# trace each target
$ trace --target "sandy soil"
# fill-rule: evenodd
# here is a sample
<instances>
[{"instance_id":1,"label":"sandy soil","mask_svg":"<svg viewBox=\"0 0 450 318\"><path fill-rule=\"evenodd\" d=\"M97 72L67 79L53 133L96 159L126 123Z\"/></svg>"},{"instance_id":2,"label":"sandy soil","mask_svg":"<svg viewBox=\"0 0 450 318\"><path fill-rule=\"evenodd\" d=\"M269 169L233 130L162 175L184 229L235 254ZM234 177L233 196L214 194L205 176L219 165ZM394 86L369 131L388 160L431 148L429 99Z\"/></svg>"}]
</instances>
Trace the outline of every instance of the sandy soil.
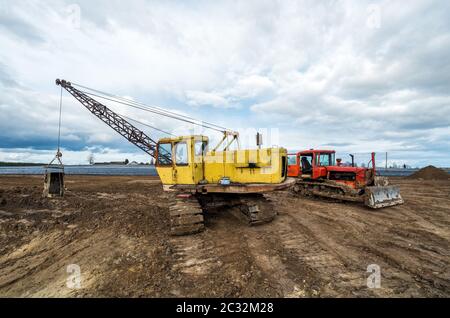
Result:
<instances>
[{"instance_id":1,"label":"sandy soil","mask_svg":"<svg viewBox=\"0 0 450 318\"><path fill-rule=\"evenodd\" d=\"M225 212L206 216L207 230L201 234L185 237L172 237L168 235L167 199L158 180L151 177L122 177L66 176L67 193L64 199L41 199L42 177L1 176L0 181L0 296L47 297L139 296L162 297L194 296L237 297L450 297L450 181L431 181L391 179L392 183L400 185L406 204L380 210L371 210L357 204L328 201L312 198L293 197L290 192L280 192L269 195L276 205L279 215L273 223L249 228L231 213ZM66 286L68 264L78 264L81 270L81 289L71 289ZM381 288L371 289L367 287L367 267L371 264L378 264L381 270Z\"/></svg>"}]
</instances>

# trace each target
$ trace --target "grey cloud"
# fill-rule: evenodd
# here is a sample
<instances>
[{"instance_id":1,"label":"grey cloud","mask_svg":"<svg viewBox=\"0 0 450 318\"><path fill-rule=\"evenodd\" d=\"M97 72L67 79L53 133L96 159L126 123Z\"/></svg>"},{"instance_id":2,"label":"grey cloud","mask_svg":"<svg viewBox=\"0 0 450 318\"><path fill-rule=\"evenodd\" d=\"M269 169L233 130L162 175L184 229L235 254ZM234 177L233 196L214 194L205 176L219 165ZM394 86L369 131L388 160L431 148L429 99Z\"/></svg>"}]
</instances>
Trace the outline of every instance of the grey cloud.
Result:
<instances>
[{"instance_id":1,"label":"grey cloud","mask_svg":"<svg viewBox=\"0 0 450 318\"><path fill-rule=\"evenodd\" d=\"M321 145L323 146L340 147L345 147L353 145L353 143L347 142L331 142L333 143L328 143Z\"/></svg>"},{"instance_id":2,"label":"grey cloud","mask_svg":"<svg viewBox=\"0 0 450 318\"><path fill-rule=\"evenodd\" d=\"M0 63L0 84L5 87L12 87L19 86L19 85L8 72L7 67L2 63Z\"/></svg>"},{"instance_id":3,"label":"grey cloud","mask_svg":"<svg viewBox=\"0 0 450 318\"><path fill-rule=\"evenodd\" d=\"M53 74L63 72L71 80L107 91L135 96L142 100L169 105L176 101L178 109L201 118L214 118L220 125L235 126L282 127L282 143L307 146L325 145L364 151L374 148L388 150L423 149L442 153L448 145L444 131L450 124L450 5L445 2L405 1L213 1L166 2L137 0L125 4L121 1L77 1L81 9L81 30L69 30L63 25L53 29L64 17L64 8L74 2L52 0L44 10L37 4L32 9L20 2L11 15L1 21L0 31L24 40L13 44L0 38L1 55L7 62L0 66L0 82L9 89L1 97L3 114L2 121L9 129L8 137L22 147L26 146L20 138L29 138L31 146L43 143L33 135L51 136L55 123L54 115L45 117L37 112L53 110L56 97ZM66 111L67 116L65 136L78 137L66 142L81 148L84 143L91 147L103 143L112 148L125 149L126 142L117 137L109 137L113 133L75 106ZM371 4L379 5L381 12L380 29L366 27L367 7ZM227 104L240 106L226 112L218 106ZM33 108L26 108L37 96L41 99ZM15 88L16 83L23 83L34 89ZM42 127L33 127L34 120L43 120ZM26 137L20 127L31 127ZM96 140L89 140L89 134L97 136ZM157 122L164 128L169 123ZM24 17L36 16L36 21Z\"/></svg>"},{"instance_id":4,"label":"grey cloud","mask_svg":"<svg viewBox=\"0 0 450 318\"><path fill-rule=\"evenodd\" d=\"M12 11L0 11L0 29L4 32L8 33L12 35L21 40L28 41L35 44L46 42L37 29L32 25L18 16L13 14Z\"/></svg>"}]
</instances>

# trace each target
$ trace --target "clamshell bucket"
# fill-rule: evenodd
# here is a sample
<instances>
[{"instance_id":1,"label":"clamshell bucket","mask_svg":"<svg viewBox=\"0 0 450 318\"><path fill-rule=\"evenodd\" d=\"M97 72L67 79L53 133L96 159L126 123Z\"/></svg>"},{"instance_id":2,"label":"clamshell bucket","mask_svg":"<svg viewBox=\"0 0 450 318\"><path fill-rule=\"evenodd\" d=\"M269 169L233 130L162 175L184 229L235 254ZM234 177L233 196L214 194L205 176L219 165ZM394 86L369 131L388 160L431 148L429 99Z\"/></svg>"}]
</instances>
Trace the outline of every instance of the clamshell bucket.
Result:
<instances>
[{"instance_id":1,"label":"clamshell bucket","mask_svg":"<svg viewBox=\"0 0 450 318\"><path fill-rule=\"evenodd\" d=\"M64 193L64 169L60 167L47 167L45 172L44 181L44 186L43 197L63 197Z\"/></svg>"},{"instance_id":2,"label":"clamshell bucket","mask_svg":"<svg viewBox=\"0 0 450 318\"><path fill-rule=\"evenodd\" d=\"M402 204L405 203L404 202L400 194L399 186L374 186L370 187L365 187L365 205L375 209Z\"/></svg>"},{"instance_id":3,"label":"clamshell bucket","mask_svg":"<svg viewBox=\"0 0 450 318\"><path fill-rule=\"evenodd\" d=\"M45 167L44 178L44 184L43 197L64 197L64 166L61 160L62 154L58 148L55 158Z\"/></svg>"}]
</instances>

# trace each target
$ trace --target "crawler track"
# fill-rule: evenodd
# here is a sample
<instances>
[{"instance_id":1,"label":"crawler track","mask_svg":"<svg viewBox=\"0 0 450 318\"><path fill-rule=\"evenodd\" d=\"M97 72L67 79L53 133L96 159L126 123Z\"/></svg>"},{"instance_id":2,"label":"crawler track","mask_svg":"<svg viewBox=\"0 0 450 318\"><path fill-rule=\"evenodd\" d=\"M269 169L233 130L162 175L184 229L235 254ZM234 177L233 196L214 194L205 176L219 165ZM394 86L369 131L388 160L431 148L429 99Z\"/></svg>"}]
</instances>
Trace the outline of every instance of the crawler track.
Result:
<instances>
[{"instance_id":1,"label":"crawler track","mask_svg":"<svg viewBox=\"0 0 450 318\"><path fill-rule=\"evenodd\" d=\"M204 220L202 208L196 196L188 194L169 193L169 204L170 226L170 231L171 235L186 235L200 232L204 230Z\"/></svg>"},{"instance_id":2,"label":"crawler track","mask_svg":"<svg viewBox=\"0 0 450 318\"><path fill-rule=\"evenodd\" d=\"M347 187L336 183L322 182L312 182L308 181L298 180L293 188L294 193L309 196L307 195L311 195L325 197L340 200L358 202L363 202L364 198L355 191Z\"/></svg>"},{"instance_id":3,"label":"crawler track","mask_svg":"<svg viewBox=\"0 0 450 318\"><path fill-rule=\"evenodd\" d=\"M202 207L206 212L210 211L211 212L216 211L219 209L230 209L234 212L238 211L238 213L233 213L249 225L256 225L270 222L275 218L277 214L276 210L270 201L261 194L232 195L228 194L210 194L206 196L199 195L199 199Z\"/></svg>"},{"instance_id":4,"label":"crawler track","mask_svg":"<svg viewBox=\"0 0 450 318\"><path fill-rule=\"evenodd\" d=\"M270 201L260 194L256 195L244 196L240 198L239 210L241 211L244 216L246 216L247 220L250 225L257 225L270 222L276 217L277 213Z\"/></svg>"}]
</instances>

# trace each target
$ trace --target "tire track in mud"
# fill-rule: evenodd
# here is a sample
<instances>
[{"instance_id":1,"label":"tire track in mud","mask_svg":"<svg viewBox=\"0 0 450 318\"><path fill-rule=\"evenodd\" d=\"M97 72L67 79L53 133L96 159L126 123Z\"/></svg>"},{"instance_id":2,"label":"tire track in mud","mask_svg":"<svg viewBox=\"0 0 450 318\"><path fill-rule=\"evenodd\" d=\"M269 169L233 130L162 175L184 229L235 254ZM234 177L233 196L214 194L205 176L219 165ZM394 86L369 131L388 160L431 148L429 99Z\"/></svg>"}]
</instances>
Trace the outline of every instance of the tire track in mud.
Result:
<instances>
[{"instance_id":1,"label":"tire track in mud","mask_svg":"<svg viewBox=\"0 0 450 318\"><path fill-rule=\"evenodd\" d=\"M204 236L198 235L191 235L193 236L171 237L169 242L174 256L175 261L172 267L174 270L178 270L186 274L195 275L195 276L208 274L212 268L217 264L217 257L214 244L210 241L204 239Z\"/></svg>"},{"instance_id":2,"label":"tire track in mud","mask_svg":"<svg viewBox=\"0 0 450 318\"><path fill-rule=\"evenodd\" d=\"M259 228L253 229L249 236L249 250L251 251L255 264L264 272L268 279L270 288L274 290L275 296L280 297L294 298L310 296L313 289L309 288L304 278L310 275L310 273L305 273L306 268L302 266L302 264L298 262L286 251L280 250L280 246L276 243L275 236L268 238L267 234L272 235L264 231L265 226L260 226Z\"/></svg>"},{"instance_id":3,"label":"tire track in mud","mask_svg":"<svg viewBox=\"0 0 450 318\"><path fill-rule=\"evenodd\" d=\"M342 260L336 250L324 245L310 230L290 215L286 214L281 214L275 224L276 230L272 234L277 238L278 242L287 253L291 255L290 260L286 262L285 266L287 270L292 272L290 276L296 276L299 272L299 267L304 267L300 272L305 272L310 274L306 276L309 291L307 292L312 296L318 296L324 294L328 296L351 296L353 291L368 287L366 287L365 269L353 266Z\"/></svg>"},{"instance_id":4,"label":"tire track in mud","mask_svg":"<svg viewBox=\"0 0 450 318\"><path fill-rule=\"evenodd\" d=\"M327 295L352 295L350 291L366 288L365 268L350 269L348 265L340 260L334 251L323 247L309 230L289 215L285 214L278 217L274 223L256 227L239 226L235 227L223 224L223 230L218 226L211 231L207 231L198 235L192 236L171 238L170 242L175 260L172 268L192 277L207 277L213 272L220 270L224 276L234 276L225 270L228 265L236 270L236 261L242 252L251 257L250 263L256 265L262 273L272 296L293 297L317 296L323 293ZM241 231L229 231L231 227ZM221 221L229 224L230 219Z\"/></svg>"},{"instance_id":5,"label":"tire track in mud","mask_svg":"<svg viewBox=\"0 0 450 318\"><path fill-rule=\"evenodd\" d=\"M171 236L169 241L174 257L173 269L178 270L187 274L200 276L209 274L215 268L223 264L224 262L233 260L236 255L241 251L242 246L239 240L239 236L233 235L226 223L233 220L223 214L212 223L214 224L209 224L204 232L195 235L179 236Z\"/></svg>"},{"instance_id":6,"label":"tire track in mud","mask_svg":"<svg viewBox=\"0 0 450 318\"><path fill-rule=\"evenodd\" d=\"M405 214L405 206L401 206L378 213L366 214L353 214L350 209L337 210L332 207L326 212L335 222L334 226L323 227L324 223L319 221L323 212L319 209L305 212L289 213L290 218L295 219L296 225L303 227L303 232L310 236L312 240L317 242L327 250L332 251L346 266L356 271L354 277L357 278L358 268L361 274L360 288L353 289L360 295L364 292L365 280L369 273L365 273L367 265L371 263L379 265L382 271L382 288L367 290L368 295L384 296L397 295L424 295L424 290L418 290L417 282L421 282L422 288L426 290L425 294L441 295L441 292L430 292L430 290L448 287L448 280L435 276L430 268L430 264L434 269L439 268L439 264L446 263L445 256L441 253L429 255L427 260L423 252L413 238L403 237L399 239L400 234L410 234L416 232L411 228L409 232L404 228L400 231L396 231L395 225L390 222L392 215L384 212ZM424 221L423 217L409 213L407 218L411 221L421 222L420 237L430 239L430 245L434 245L433 239L439 239L437 243L443 245L443 240L434 233L440 229L432 224ZM361 235L360 230L351 226L355 222L361 224L365 230L365 236ZM345 294L345 289L338 294ZM308 200L306 206L312 205ZM429 268L423 269L425 263ZM392 236L392 231L397 234ZM342 284L344 289L347 284ZM431 284L432 288L426 287Z\"/></svg>"},{"instance_id":7,"label":"tire track in mud","mask_svg":"<svg viewBox=\"0 0 450 318\"><path fill-rule=\"evenodd\" d=\"M207 218L208 224L204 232L193 235L177 237L170 237L168 242L173 256L171 268L182 276L183 280L193 280L197 286L203 286L204 290L197 288L191 290L184 288L182 292L191 297L208 295L229 297L244 296L250 297L255 296L254 289L264 278L264 274L259 274L249 249L248 240L248 226L243 224L228 212L224 211L221 215L215 216L212 220ZM262 291L260 296L268 296L272 295Z\"/></svg>"},{"instance_id":8,"label":"tire track in mud","mask_svg":"<svg viewBox=\"0 0 450 318\"><path fill-rule=\"evenodd\" d=\"M307 248L301 252L307 255L312 252L313 257L305 256L307 265L313 267L324 282L321 284L327 286L324 290L326 296L332 296L341 297L358 295L367 297L376 296L387 296L391 295L398 285L402 285L407 279L403 273L395 268L391 268L388 263L378 257L374 258L374 254L366 248L357 250L350 244L344 244L333 238L334 233L330 232L326 233L316 230L314 223L298 216L289 215L291 220L290 224L294 224L304 233L308 240ZM382 285L380 289L369 289L367 286L367 279L370 273L367 272L367 267L372 264L380 266L382 273ZM365 240L358 237L353 237L351 241L359 241L365 247ZM319 263L315 255L317 250ZM347 238L353 234L348 232Z\"/></svg>"},{"instance_id":9,"label":"tire track in mud","mask_svg":"<svg viewBox=\"0 0 450 318\"><path fill-rule=\"evenodd\" d=\"M327 296L384 296L392 295L393 290L389 284L384 283L381 289L368 289L367 284L367 279L370 273L367 273L367 266L371 264L380 265L384 270L382 274L384 278L394 278L397 282L402 274L395 270L386 269L387 265L385 262L375 261L373 255L363 250L359 250L355 254L355 248L345 242L366 242L363 234L367 224L359 219L353 210L353 206L349 206L345 213L339 213L342 209L340 204L330 204L330 209L323 211L323 203L305 199L295 199L288 197L280 202L280 208L284 211L277 221L281 241L285 248L292 251L299 262L301 262L315 274L311 279L311 284L322 286L320 295ZM299 207L299 200L303 209L294 211L288 207L294 204Z\"/></svg>"},{"instance_id":10,"label":"tire track in mud","mask_svg":"<svg viewBox=\"0 0 450 318\"><path fill-rule=\"evenodd\" d=\"M297 198L292 198L289 193L281 193L273 200L278 202L279 215L270 227L270 234L273 238L273 246L277 246L281 255L288 255L283 260L287 275L291 277L298 277L299 273L304 275L303 283L307 296L354 296L356 291L360 295L370 296L374 293L367 289L367 278L366 267L355 263L343 257L338 245L331 240L325 240L315 233L322 234L308 224L303 223L302 213L312 213L308 210L314 210L316 204L323 204L323 202L309 201L306 205L302 205L301 211L295 211L290 207L294 204L298 206ZM334 219L326 214L321 214L316 222L322 225L341 227ZM359 229L359 224L352 224L357 228Z\"/></svg>"},{"instance_id":11,"label":"tire track in mud","mask_svg":"<svg viewBox=\"0 0 450 318\"><path fill-rule=\"evenodd\" d=\"M446 273L444 277L440 277L426 270L424 270L419 267L410 265L410 261L403 255L399 255L395 257L393 255L397 254L395 250L406 247L393 243L391 249L382 249L370 246L359 246L361 251L375 256L382 261L378 261L384 269L383 271L391 280L385 279L385 284L387 283L391 289L396 290L396 294L402 293L398 291L406 291L407 287L417 283L421 283L422 289L426 290L427 294L436 297L448 296L448 292L450 287L450 279L449 272L446 268ZM416 293L418 297L422 295Z\"/></svg>"},{"instance_id":12,"label":"tire track in mud","mask_svg":"<svg viewBox=\"0 0 450 318\"><path fill-rule=\"evenodd\" d=\"M12 285L31 276L37 275L42 272L46 271L51 267L60 262L63 257L63 251L67 250L67 245L63 244L64 235L59 231L43 237L36 237L35 240L25 244L20 248L11 253L4 255L0 260L2 270L0 270L0 277L3 277L0 281L0 288L6 290ZM88 248L89 247L84 245L74 249L71 253L74 255ZM48 249L45 244L56 244L60 245L59 250Z\"/></svg>"}]
</instances>

